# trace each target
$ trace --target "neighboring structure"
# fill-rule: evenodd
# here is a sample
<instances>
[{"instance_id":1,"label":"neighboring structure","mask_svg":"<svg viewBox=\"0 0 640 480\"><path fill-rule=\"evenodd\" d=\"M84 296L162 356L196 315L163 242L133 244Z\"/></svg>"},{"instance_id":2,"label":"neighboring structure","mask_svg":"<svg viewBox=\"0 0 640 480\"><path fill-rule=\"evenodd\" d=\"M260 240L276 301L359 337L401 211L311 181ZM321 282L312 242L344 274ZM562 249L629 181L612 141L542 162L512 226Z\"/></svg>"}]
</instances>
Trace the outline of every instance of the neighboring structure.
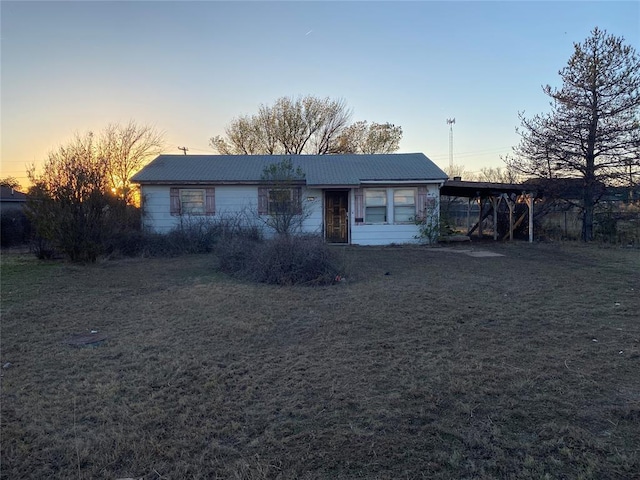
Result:
<instances>
[{"instance_id":1,"label":"neighboring structure","mask_svg":"<svg viewBox=\"0 0 640 480\"><path fill-rule=\"evenodd\" d=\"M27 200L27 195L10 187L4 186L0 186L0 245L3 247L9 247L26 243L28 241L30 229L28 220L23 210Z\"/></svg>"},{"instance_id":2,"label":"neighboring structure","mask_svg":"<svg viewBox=\"0 0 640 480\"><path fill-rule=\"evenodd\" d=\"M415 220L429 214L438 219L439 211L439 190L448 176L422 153L406 154L336 155L240 155L236 156L214 155L161 155L132 177L132 182L140 184L143 203L143 227L164 234L179 225L182 218L202 218L249 212L259 216L269 215L270 202L282 196L282 190L274 191L262 180L264 168L288 158L305 173L305 179L291 188L291 200L304 202L309 215L304 221L303 230L309 233L321 233L328 242L367 245L382 245L394 243L415 243L420 232Z\"/></svg>"},{"instance_id":3,"label":"neighboring structure","mask_svg":"<svg viewBox=\"0 0 640 480\"><path fill-rule=\"evenodd\" d=\"M14 189L10 187L4 186L0 186L0 210L4 212L13 211L21 211L27 200L27 195Z\"/></svg>"}]
</instances>

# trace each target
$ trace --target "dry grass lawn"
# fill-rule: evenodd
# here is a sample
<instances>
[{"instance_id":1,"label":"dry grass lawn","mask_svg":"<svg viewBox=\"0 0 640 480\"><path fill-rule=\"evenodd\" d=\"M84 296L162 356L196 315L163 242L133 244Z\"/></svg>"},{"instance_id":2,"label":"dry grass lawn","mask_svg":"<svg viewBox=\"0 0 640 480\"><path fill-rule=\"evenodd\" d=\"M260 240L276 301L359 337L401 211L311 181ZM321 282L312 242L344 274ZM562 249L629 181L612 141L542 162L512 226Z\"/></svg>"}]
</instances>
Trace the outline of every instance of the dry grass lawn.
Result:
<instances>
[{"instance_id":1,"label":"dry grass lawn","mask_svg":"<svg viewBox=\"0 0 640 480\"><path fill-rule=\"evenodd\" d=\"M285 288L242 283L217 274L212 256L106 261L89 267L39 261L22 255L2 255L2 405L1 478L117 479L126 477L150 479L401 479L640 479L640 250L591 245L492 243L480 247L505 256L479 259L449 249L420 247L337 248L346 265L347 281L333 286ZM93 330L109 336L100 346L80 348L67 345L71 336Z\"/></svg>"}]
</instances>

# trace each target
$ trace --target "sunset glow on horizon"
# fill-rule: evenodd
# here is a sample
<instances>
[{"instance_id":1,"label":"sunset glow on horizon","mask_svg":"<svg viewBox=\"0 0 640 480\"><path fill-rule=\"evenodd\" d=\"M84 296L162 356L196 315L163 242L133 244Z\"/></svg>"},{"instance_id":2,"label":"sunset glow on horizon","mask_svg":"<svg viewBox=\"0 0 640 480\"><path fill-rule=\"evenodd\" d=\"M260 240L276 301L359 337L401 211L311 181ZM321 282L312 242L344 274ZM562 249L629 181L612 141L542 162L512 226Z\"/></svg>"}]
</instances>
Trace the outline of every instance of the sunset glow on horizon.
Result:
<instances>
[{"instance_id":1,"label":"sunset glow on horizon","mask_svg":"<svg viewBox=\"0 0 640 480\"><path fill-rule=\"evenodd\" d=\"M518 111L531 115L549 111L548 99L542 91L541 85L559 86L558 71L566 65L576 42L582 42L596 25L638 49L640 44L640 3L632 2L136 2L28 2L2 1L1 174L14 177L27 187L26 167L41 164L49 152L70 140L76 132L99 131L111 123L139 122L166 132L167 153L181 153L177 146L187 146L190 154L215 153L208 145L210 136L224 135L225 126L236 116L256 113L260 105L273 103L280 96L310 95L344 99L353 112L352 121L390 122L404 129L399 152L422 152L445 169L449 164L449 118L454 118L454 162L472 172L484 167L503 167L501 159L517 142Z\"/></svg>"}]
</instances>

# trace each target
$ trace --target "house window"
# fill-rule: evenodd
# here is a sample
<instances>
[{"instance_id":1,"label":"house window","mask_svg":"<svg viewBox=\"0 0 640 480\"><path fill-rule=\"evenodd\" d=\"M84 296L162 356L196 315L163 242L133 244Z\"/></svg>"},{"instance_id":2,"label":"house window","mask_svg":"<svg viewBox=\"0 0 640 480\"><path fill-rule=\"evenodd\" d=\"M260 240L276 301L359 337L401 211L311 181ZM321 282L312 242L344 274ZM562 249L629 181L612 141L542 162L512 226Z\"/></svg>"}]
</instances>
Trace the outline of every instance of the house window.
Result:
<instances>
[{"instance_id":1,"label":"house window","mask_svg":"<svg viewBox=\"0 0 640 480\"><path fill-rule=\"evenodd\" d=\"M410 223L414 221L416 216L415 193L414 189L397 189L393 191L394 199L394 223Z\"/></svg>"},{"instance_id":2,"label":"house window","mask_svg":"<svg viewBox=\"0 0 640 480\"><path fill-rule=\"evenodd\" d=\"M365 223L385 223L387 220L387 197L386 190L365 189Z\"/></svg>"},{"instance_id":3,"label":"house window","mask_svg":"<svg viewBox=\"0 0 640 480\"><path fill-rule=\"evenodd\" d=\"M268 214L273 215L284 214L292 212L294 207L293 202L293 189L270 189L268 192Z\"/></svg>"},{"instance_id":4,"label":"house window","mask_svg":"<svg viewBox=\"0 0 640 480\"><path fill-rule=\"evenodd\" d=\"M259 187L259 206L258 210L260 215L271 215L292 214L297 215L302 213L301 192L301 187L287 188L275 188Z\"/></svg>"},{"instance_id":5,"label":"house window","mask_svg":"<svg viewBox=\"0 0 640 480\"><path fill-rule=\"evenodd\" d=\"M203 215L205 212L205 193L204 189L181 189L180 192L181 213L188 215Z\"/></svg>"},{"instance_id":6,"label":"house window","mask_svg":"<svg viewBox=\"0 0 640 480\"><path fill-rule=\"evenodd\" d=\"M170 189L171 215L175 216L184 215L214 215L215 211L215 188L176 188L174 187Z\"/></svg>"}]
</instances>

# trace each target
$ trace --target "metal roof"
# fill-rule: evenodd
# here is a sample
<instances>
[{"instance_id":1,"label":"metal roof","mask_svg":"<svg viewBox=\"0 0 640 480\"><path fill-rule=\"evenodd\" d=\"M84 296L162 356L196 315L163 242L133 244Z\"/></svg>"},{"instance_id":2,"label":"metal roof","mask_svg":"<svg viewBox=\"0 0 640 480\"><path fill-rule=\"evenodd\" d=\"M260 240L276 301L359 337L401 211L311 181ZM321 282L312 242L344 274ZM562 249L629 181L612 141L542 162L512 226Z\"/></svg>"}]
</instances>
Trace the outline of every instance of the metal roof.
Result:
<instances>
[{"instance_id":1,"label":"metal roof","mask_svg":"<svg viewBox=\"0 0 640 480\"><path fill-rule=\"evenodd\" d=\"M364 182L397 181L401 182L412 181L420 182L429 181L444 181L448 176L422 153L401 154L311 155L160 155L131 178L133 182L142 184L197 183L260 183L265 166L290 158L295 167L300 167L306 175L306 184L310 186L328 186L335 185L356 186Z\"/></svg>"},{"instance_id":2,"label":"metal roof","mask_svg":"<svg viewBox=\"0 0 640 480\"><path fill-rule=\"evenodd\" d=\"M4 186L0 186L0 201L5 202L26 202L27 198L27 195L12 188L2 185Z\"/></svg>"}]
</instances>

